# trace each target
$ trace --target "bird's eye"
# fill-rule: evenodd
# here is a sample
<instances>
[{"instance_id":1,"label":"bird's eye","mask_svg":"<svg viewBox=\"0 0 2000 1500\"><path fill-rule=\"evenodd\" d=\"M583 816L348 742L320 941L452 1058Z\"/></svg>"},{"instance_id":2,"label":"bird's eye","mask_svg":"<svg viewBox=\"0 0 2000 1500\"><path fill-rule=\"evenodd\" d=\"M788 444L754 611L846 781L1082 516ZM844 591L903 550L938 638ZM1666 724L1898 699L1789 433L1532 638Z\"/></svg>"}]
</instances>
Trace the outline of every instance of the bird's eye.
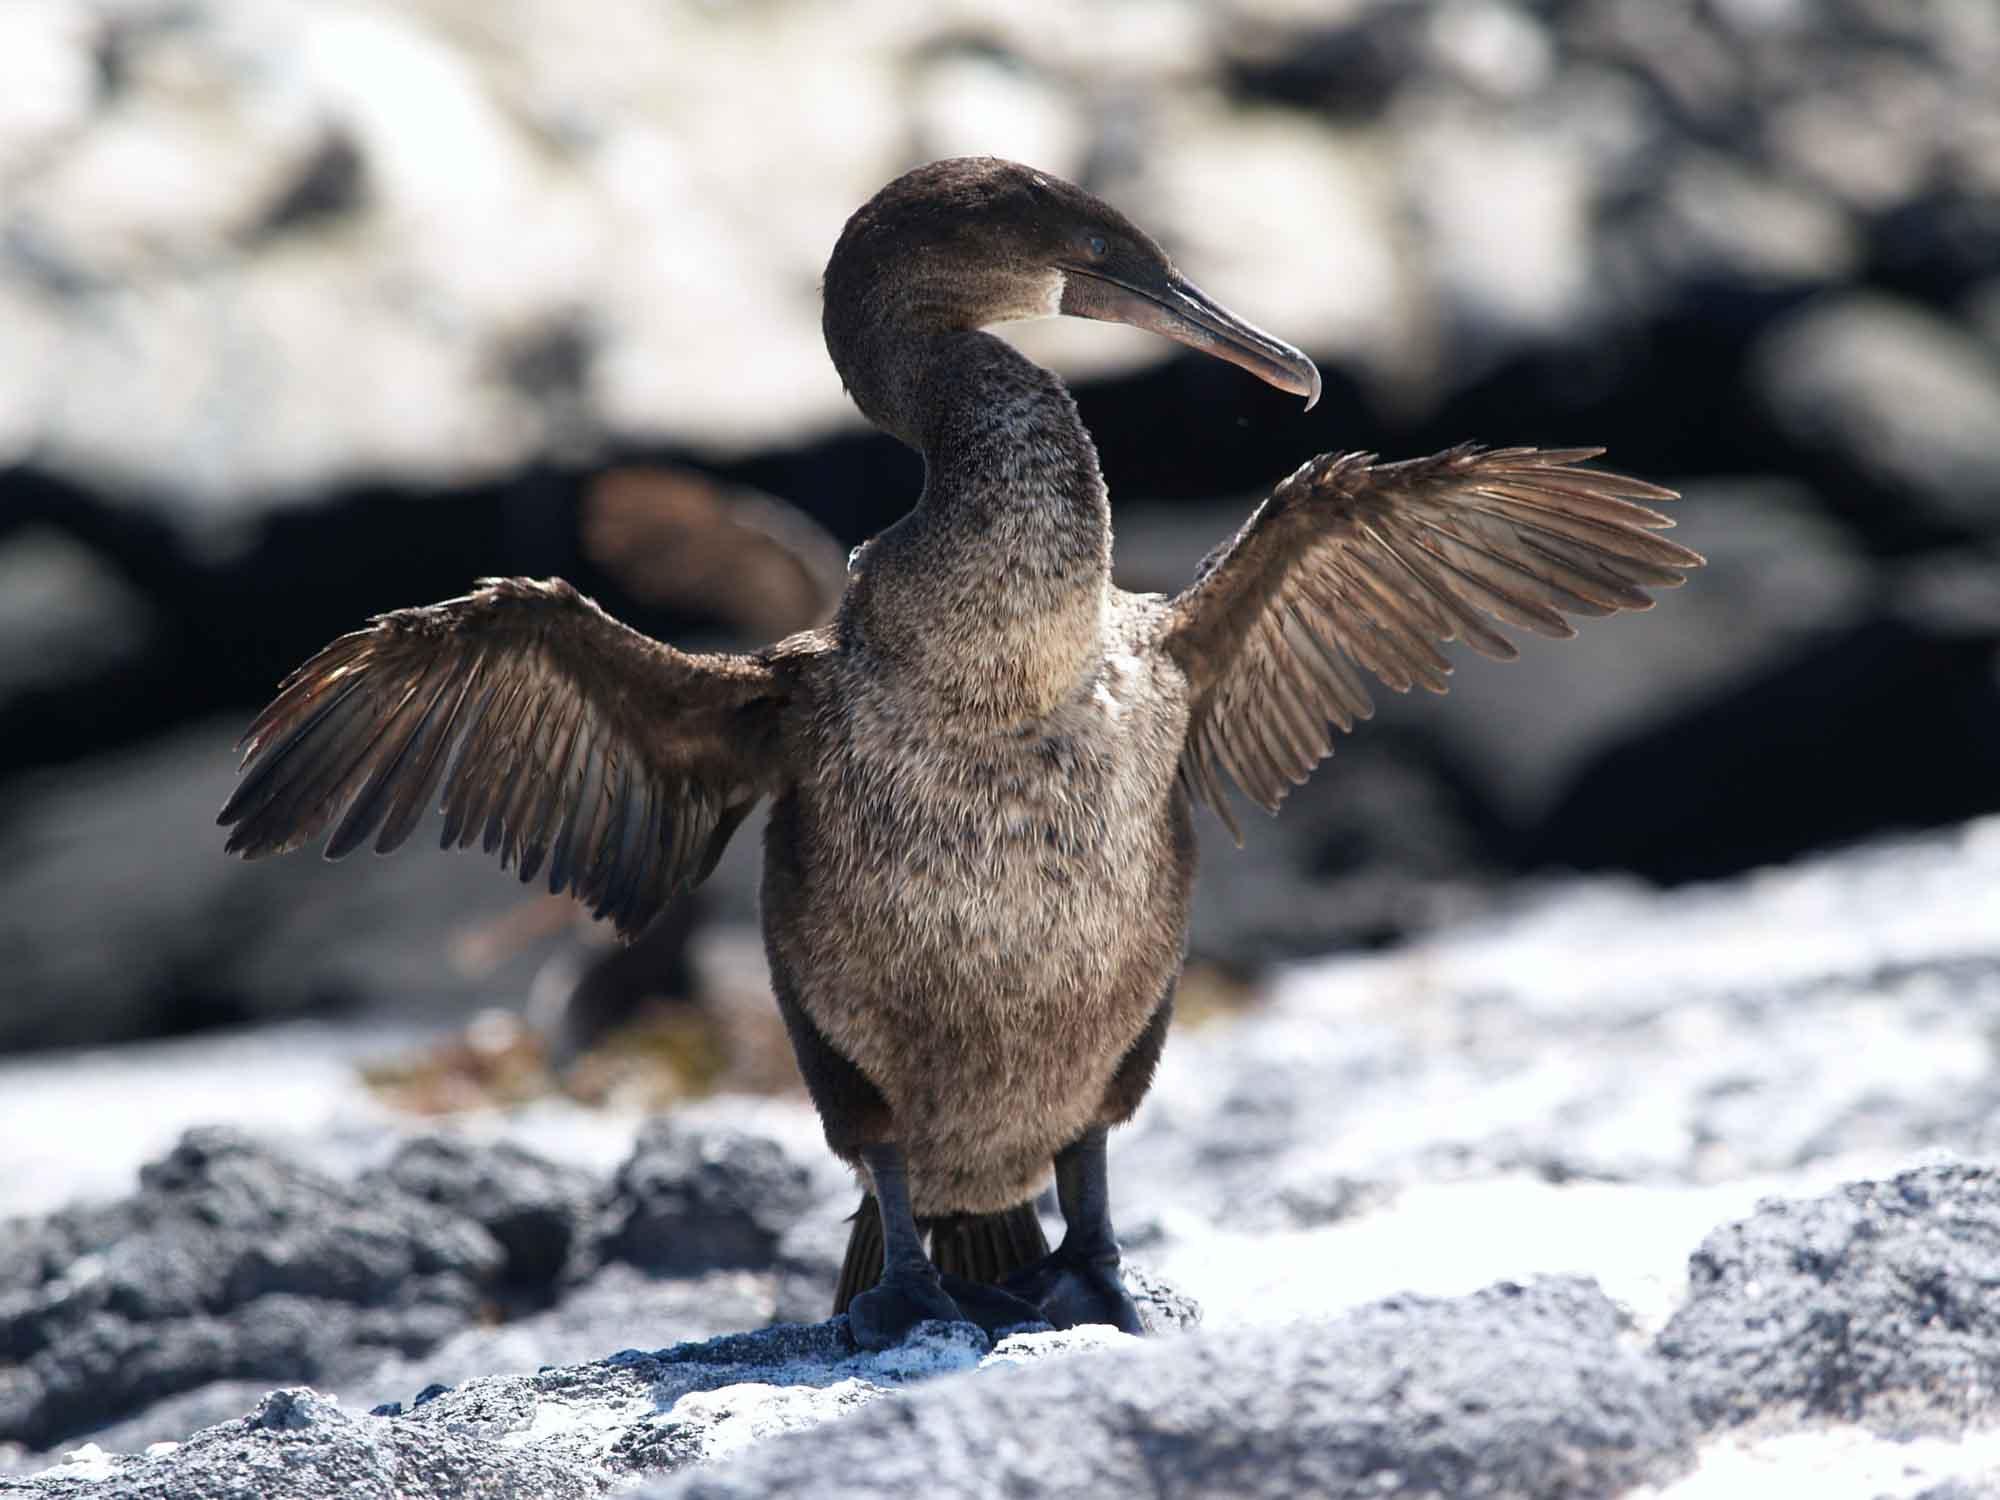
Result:
<instances>
[{"instance_id":1,"label":"bird's eye","mask_svg":"<svg viewBox=\"0 0 2000 1500\"><path fill-rule=\"evenodd\" d=\"M1101 259L1107 254L1107 244L1103 237L1096 235L1090 235L1086 241L1086 247L1093 258Z\"/></svg>"}]
</instances>

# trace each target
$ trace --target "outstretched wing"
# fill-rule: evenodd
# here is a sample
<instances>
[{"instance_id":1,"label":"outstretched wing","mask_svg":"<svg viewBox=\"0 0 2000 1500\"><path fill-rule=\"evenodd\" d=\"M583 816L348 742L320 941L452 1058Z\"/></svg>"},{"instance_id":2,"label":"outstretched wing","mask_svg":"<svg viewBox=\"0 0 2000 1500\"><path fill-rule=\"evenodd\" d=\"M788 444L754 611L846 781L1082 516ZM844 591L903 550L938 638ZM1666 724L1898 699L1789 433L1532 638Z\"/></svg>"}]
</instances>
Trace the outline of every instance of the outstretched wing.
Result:
<instances>
[{"instance_id":1,"label":"outstretched wing","mask_svg":"<svg viewBox=\"0 0 2000 1500\"><path fill-rule=\"evenodd\" d=\"M1161 643L1189 680L1191 716L1181 767L1183 779L1241 838L1220 786L1223 773L1268 812L1331 751L1330 721L1345 731L1374 712L1359 666L1399 692L1417 685L1442 693L1452 665L1437 647L1458 638L1486 656L1511 660L1518 652L1482 615L1559 639L1575 634L1565 614L1598 616L1652 607L1646 589L1677 586L1702 557L1655 534L1672 521L1634 502L1673 499L1673 491L1578 465L1603 450L1480 449L1469 444L1425 459L1379 465L1370 454L1322 455L1283 481L1233 538L1204 561L1195 583L1173 600Z\"/></svg>"},{"instance_id":2,"label":"outstretched wing","mask_svg":"<svg viewBox=\"0 0 2000 1500\"><path fill-rule=\"evenodd\" d=\"M629 630L561 580L488 579L463 598L387 614L331 644L295 672L245 735L242 779L217 820L232 829L227 848L251 858L295 848L330 827L325 854L337 860L371 839L378 854L401 846L435 798L444 812L442 847L479 842L530 881L546 862L550 891L569 890L628 934L642 929L676 891L705 878L736 825L773 782L783 683L765 656L688 655Z\"/></svg>"}]
</instances>

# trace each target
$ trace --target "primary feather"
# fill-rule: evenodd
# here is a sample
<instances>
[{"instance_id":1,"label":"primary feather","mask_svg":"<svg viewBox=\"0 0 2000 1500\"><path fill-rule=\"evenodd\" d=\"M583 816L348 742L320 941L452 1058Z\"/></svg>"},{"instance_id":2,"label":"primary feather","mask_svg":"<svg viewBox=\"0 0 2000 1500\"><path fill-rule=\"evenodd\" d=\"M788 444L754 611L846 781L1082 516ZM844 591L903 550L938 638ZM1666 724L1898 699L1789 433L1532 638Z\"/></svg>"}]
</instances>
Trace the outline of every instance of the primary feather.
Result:
<instances>
[{"instance_id":1,"label":"primary feather","mask_svg":"<svg viewBox=\"0 0 2000 1500\"><path fill-rule=\"evenodd\" d=\"M1672 500L1673 492L1629 477L1579 466L1602 450L1480 449L1469 444L1425 459L1383 465L1364 453L1322 454L1285 479L1232 539L1206 558L1194 583L1174 600L1160 641L1189 681L1191 718L1181 773L1191 792L1207 802L1241 839L1221 788L1224 774L1268 812L1331 751L1330 723L1345 731L1374 711L1357 666L1396 691L1445 691L1451 665L1438 646L1459 639L1486 656L1510 660L1517 650L1485 617L1554 638L1575 633L1566 617L1651 608L1647 589L1677 586L1702 557L1655 534L1672 521L1638 502Z\"/></svg>"},{"instance_id":2,"label":"primary feather","mask_svg":"<svg viewBox=\"0 0 2000 1500\"><path fill-rule=\"evenodd\" d=\"M404 843L435 798L444 815L443 846L480 844L528 882L546 867L550 891L569 890L628 934L647 926L673 893L704 878L733 829L769 784L781 683L767 656L686 654L630 631L563 581L483 580L472 593L440 604L388 613L328 646L296 671L244 736L243 777L218 819L232 829L227 848L251 858L295 848L330 828L325 855L336 860L369 842L382 854Z\"/></svg>"}]
</instances>

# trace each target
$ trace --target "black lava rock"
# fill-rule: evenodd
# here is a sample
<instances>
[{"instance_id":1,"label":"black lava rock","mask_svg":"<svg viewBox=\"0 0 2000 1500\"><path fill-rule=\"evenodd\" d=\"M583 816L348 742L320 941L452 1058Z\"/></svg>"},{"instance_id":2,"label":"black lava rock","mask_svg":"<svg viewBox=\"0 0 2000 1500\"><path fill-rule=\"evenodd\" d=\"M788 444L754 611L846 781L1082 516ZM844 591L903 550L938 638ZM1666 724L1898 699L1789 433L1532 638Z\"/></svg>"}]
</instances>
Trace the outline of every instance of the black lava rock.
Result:
<instances>
[{"instance_id":1,"label":"black lava rock","mask_svg":"<svg viewBox=\"0 0 2000 1500\"><path fill-rule=\"evenodd\" d=\"M509 1290L528 1297L552 1296L559 1281L584 1269L599 1188L597 1180L581 1169L554 1163L510 1143L481 1145L440 1137L424 1137L406 1143L379 1174L379 1180L404 1194L465 1215L486 1228L506 1254L504 1277ZM374 1173L361 1186L373 1185Z\"/></svg>"},{"instance_id":2,"label":"black lava rock","mask_svg":"<svg viewBox=\"0 0 2000 1500\"><path fill-rule=\"evenodd\" d=\"M419 1355L474 1320L505 1265L502 1248L473 1220L402 1196L351 1188L276 1155L230 1130L190 1131L166 1157L143 1168L139 1192L114 1204L67 1209L44 1220L0 1225L0 1368L0 1438L41 1448L166 1396L229 1378L314 1379L391 1352Z\"/></svg>"},{"instance_id":3,"label":"black lava rock","mask_svg":"<svg viewBox=\"0 0 2000 1500\"><path fill-rule=\"evenodd\" d=\"M1690 1295L1660 1335L1656 1345L1705 1427L1780 1423L1814 1416L1861 1423L1888 1436L1955 1432L2000 1410L1995 1378L2000 1356L2000 1168L1959 1164L1916 1169L1882 1182L1856 1182L1809 1201L1767 1201L1751 1217L1712 1233L1690 1260Z\"/></svg>"},{"instance_id":4,"label":"black lava rock","mask_svg":"<svg viewBox=\"0 0 2000 1500\"><path fill-rule=\"evenodd\" d=\"M1990 809L2000 765L2000 682L1994 671L2000 636L1917 619L1879 613L1809 641L1660 723L1606 744L1581 766L1529 843L1529 863L1592 869L1628 869L1664 883L1708 879L1868 835L1873 829L1951 824Z\"/></svg>"},{"instance_id":5,"label":"black lava rock","mask_svg":"<svg viewBox=\"0 0 2000 1500\"><path fill-rule=\"evenodd\" d=\"M659 1274L685 1274L720 1267L765 1268L775 1264L780 1238L817 1197L810 1172L774 1141L734 1130L687 1125L669 1118L652 1121L641 1133L632 1156L619 1168L605 1213L602 1253Z\"/></svg>"}]
</instances>

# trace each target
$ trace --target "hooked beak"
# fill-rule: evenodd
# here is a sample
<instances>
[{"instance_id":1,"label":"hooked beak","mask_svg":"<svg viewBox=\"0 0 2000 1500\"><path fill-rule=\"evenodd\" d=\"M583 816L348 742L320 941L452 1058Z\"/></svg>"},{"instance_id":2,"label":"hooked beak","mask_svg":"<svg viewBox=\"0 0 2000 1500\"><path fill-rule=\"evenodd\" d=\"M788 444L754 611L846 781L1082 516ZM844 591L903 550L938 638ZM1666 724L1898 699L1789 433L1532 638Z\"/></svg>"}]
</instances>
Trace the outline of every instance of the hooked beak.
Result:
<instances>
[{"instance_id":1,"label":"hooked beak","mask_svg":"<svg viewBox=\"0 0 2000 1500\"><path fill-rule=\"evenodd\" d=\"M1067 266L1059 311L1066 315L1123 323L1156 333L1238 366L1277 388L1304 397L1309 411L1321 395L1321 376L1312 361L1297 349L1229 312L1176 272L1170 272L1152 288L1113 278L1094 268Z\"/></svg>"}]
</instances>

